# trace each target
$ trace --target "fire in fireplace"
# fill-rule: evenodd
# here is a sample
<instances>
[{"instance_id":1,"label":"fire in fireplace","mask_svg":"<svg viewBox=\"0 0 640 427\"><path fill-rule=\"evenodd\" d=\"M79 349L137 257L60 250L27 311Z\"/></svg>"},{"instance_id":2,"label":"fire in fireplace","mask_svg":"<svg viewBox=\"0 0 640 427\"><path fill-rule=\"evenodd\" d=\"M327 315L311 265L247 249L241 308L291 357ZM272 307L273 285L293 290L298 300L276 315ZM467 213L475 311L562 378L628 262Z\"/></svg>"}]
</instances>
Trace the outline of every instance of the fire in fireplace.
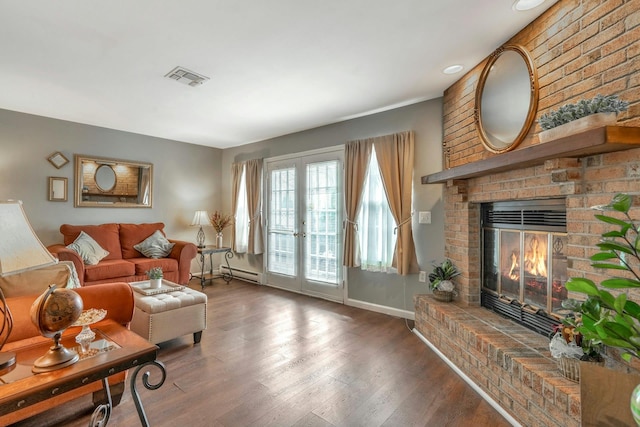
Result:
<instances>
[{"instance_id":1,"label":"fire in fireplace","mask_svg":"<svg viewBox=\"0 0 640 427\"><path fill-rule=\"evenodd\" d=\"M522 324L540 333L547 335L566 313L560 304L568 297L564 285L567 280L567 258L566 209L564 199L547 199L510 202L498 202L482 204L482 281L481 304Z\"/></svg>"}]
</instances>

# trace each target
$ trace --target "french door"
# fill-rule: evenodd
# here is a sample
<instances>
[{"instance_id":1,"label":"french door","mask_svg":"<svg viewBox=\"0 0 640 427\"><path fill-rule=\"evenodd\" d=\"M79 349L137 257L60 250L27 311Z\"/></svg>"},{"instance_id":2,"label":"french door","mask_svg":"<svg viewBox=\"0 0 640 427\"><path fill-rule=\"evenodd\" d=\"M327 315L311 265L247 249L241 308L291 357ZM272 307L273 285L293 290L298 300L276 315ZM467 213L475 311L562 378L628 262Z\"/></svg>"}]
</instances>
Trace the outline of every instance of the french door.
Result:
<instances>
[{"instance_id":1,"label":"french door","mask_svg":"<svg viewBox=\"0 0 640 427\"><path fill-rule=\"evenodd\" d=\"M342 273L342 189L343 149L330 149L291 157L267 160L267 176L265 181L267 198L266 255L267 284L275 287L342 302L343 298Z\"/></svg>"}]
</instances>

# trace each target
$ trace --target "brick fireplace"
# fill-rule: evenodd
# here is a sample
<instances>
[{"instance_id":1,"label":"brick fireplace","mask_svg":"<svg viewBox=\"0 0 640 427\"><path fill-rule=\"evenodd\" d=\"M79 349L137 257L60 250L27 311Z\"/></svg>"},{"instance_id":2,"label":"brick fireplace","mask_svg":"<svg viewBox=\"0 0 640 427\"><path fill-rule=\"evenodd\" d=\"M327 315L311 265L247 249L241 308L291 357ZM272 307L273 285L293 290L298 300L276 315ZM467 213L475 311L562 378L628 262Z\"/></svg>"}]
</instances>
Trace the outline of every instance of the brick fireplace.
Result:
<instances>
[{"instance_id":1,"label":"brick fireplace","mask_svg":"<svg viewBox=\"0 0 640 427\"><path fill-rule=\"evenodd\" d=\"M428 295L418 295L415 299L416 329L442 354L517 421L526 426L579 426L581 422L580 386L562 376L548 350L548 339L480 307L481 283L481 205L488 202L545 199L564 199L566 209L567 271L568 277L587 277L599 283L608 273L592 269L589 259L605 227L594 218L593 205L607 204L617 192L626 192L636 196L636 207L640 193L640 149L629 144L640 142L640 74L637 66L640 56L640 0L598 2L583 0L561 0L507 42L523 46L530 52L537 69L540 87L537 117L550 109L598 94L616 94L631 104L629 110L618 116L618 127L600 129L572 139L542 144L538 141L539 126L535 124L523 142L512 153L495 154L485 150L479 139L474 120L475 89L485 60L445 91L443 105L443 172L435 181L423 176L423 184L443 186L445 229L445 254L463 271L456 281L458 296L455 304L439 303ZM619 127L635 128L631 137L620 139L616 132ZM601 146L616 140L625 146L614 150ZM525 152L534 160L516 165L511 164L514 159L521 161ZM630 297L640 301L640 293L630 291ZM640 218L640 208L635 208L633 215ZM567 143L583 148L567 149ZM450 172L463 168L470 173Z\"/></svg>"},{"instance_id":2,"label":"brick fireplace","mask_svg":"<svg viewBox=\"0 0 640 427\"><path fill-rule=\"evenodd\" d=\"M508 200L564 199L566 208L568 276L585 276L599 282L605 277L592 269L588 258L594 251L603 227L595 218L591 206L608 203L616 192L640 193L640 149L635 149L575 158L562 158L547 160L538 165L461 180L452 180L445 183L444 196L445 201L446 253L463 272L457 281L459 296L456 304L441 304L426 295L416 296L416 329L465 374L523 425L566 426L579 426L581 410L579 385L563 377L548 350L548 338L516 324L479 306L481 281L481 251L480 210L483 203Z\"/></svg>"}]
</instances>

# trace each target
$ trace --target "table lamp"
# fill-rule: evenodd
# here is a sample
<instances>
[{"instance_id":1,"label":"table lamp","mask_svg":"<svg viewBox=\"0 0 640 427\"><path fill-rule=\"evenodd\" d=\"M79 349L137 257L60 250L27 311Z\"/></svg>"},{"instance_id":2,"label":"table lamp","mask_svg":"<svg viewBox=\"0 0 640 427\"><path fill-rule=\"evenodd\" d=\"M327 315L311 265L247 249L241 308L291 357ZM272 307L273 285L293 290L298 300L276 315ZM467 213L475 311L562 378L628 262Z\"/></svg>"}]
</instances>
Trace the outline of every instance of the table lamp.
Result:
<instances>
[{"instance_id":1,"label":"table lamp","mask_svg":"<svg viewBox=\"0 0 640 427\"><path fill-rule=\"evenodd\" d=\"M24 212L21 201L0 201L0 277L16 274L57 263L57 261L46 248L35 234ZM1 288L0 289L0 351L8 339L13 326L13 319ZM8 368L15 364L15 353L0 352L0 370Z\"/></svg>"},{"instance_id":2,"label":"table lamp","mask_svg":"<svg viewBox=\"0 0 640 427\"><path fill-rule=\"evenodd\" d=\"M194 217L192 221L191 226L199 226L199 230L197 234L197 248L204 248L205 246L204 241L205 243L205 234L203 230L202 226L211 226L208 212L205 210L196 211Z\"/></svg>"}]
</instances>

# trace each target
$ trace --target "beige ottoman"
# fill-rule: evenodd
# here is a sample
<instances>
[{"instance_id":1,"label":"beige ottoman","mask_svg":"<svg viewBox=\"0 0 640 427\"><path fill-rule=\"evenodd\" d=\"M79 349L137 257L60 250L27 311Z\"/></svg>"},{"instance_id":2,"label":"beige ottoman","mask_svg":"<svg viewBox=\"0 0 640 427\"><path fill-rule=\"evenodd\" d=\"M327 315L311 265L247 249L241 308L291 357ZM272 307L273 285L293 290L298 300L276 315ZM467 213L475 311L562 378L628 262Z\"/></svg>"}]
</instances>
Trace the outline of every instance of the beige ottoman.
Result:
<instances>
[{"instance_id":1,"label":"beige ottoman","mask_svg":"<svg viewBox=\"0 0 640 427\"><path fill-rule=\"evenodd\" d=\"M135 310L130 329L152 343L156 344L193 333L194 343L200 343L202 332L207 326L206 318L207 296L203 293L185 287L181 290L151 295L144 295L134 291L135 301Z\"/></svg>"}]
</instances>

